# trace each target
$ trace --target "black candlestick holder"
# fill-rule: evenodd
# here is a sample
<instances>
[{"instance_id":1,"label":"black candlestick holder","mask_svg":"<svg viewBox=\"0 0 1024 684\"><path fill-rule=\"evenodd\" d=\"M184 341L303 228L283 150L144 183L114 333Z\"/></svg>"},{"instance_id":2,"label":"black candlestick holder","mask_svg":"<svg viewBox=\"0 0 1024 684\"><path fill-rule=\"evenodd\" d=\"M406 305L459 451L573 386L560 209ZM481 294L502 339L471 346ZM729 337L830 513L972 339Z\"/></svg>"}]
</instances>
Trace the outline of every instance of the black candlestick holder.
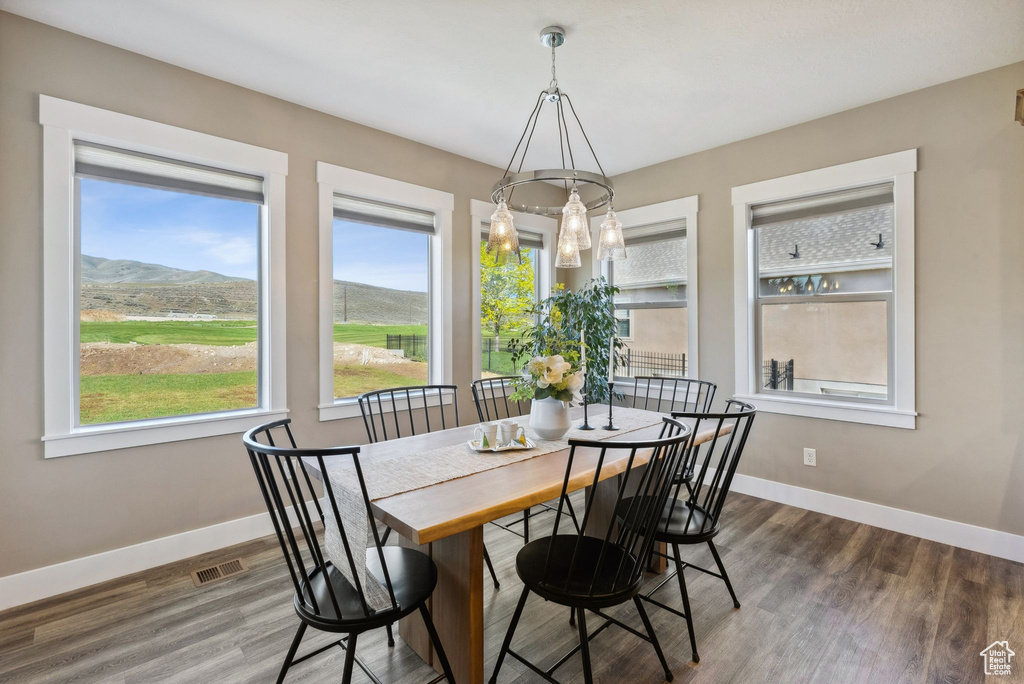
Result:
<instances>
[{"instance_id":1,"label":"black candlestick holder","mask_svg":"<svg viewBox=\"0 0 1024 684\"><path fill-rule=\"evenodd\" d=\"M588 382L585 375L583 394L584 422L579 428L581 430L594 430L595 428L589 424L588 411L589 394L588 387Z\"/></svg>"},{"instance_id":2,"label":"black candlestick holder","mask_svg":"<svg viewBox=\"0 0 1024 684\"><path fill-rule=\"evenodd\" d=\"M613 393L614 383L611 379L608 383L609 394L608 392L608 424L602 427L602 429L612 431L619 430L619 427L615 426L613 422L613 413L612 415L614 395Z\"/></svg>"}]
</instances>

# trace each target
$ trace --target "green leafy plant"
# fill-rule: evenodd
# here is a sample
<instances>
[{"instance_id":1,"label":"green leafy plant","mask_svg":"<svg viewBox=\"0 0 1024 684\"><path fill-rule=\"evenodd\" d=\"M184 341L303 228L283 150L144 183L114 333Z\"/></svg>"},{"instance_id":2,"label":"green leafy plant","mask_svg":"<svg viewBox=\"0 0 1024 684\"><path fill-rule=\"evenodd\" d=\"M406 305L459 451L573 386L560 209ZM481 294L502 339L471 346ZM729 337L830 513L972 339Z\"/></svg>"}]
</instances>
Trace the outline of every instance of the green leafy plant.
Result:
<instances>
[{"instance_id":1,"label":"green leafy plant","mask_svg":"<svg viewBox=\"0 0 1024 684\"><path fill-rule=\"evenodd\" d=\"M616 321L613 312L613 300L619 289L608 284L603 277L591 280L575 291L557 285L553 294L538 304L531 313L536 316L538 322L524 330L522 337L512 343L513 360L517 368L521 368L527 359L539 356L546 357L558 354L567 359L572 355L582 363L582 356L586 356L586 382L589 402L596 403L608 401L608 366L610 350L610 340L614 339L616 356L625 346L615 337ZM522 398L542 398L533 394ZM584 341L582 348L580 342L582 332ZM524 383L518 382L517 392Z\"/></svg>"}]
</instances>

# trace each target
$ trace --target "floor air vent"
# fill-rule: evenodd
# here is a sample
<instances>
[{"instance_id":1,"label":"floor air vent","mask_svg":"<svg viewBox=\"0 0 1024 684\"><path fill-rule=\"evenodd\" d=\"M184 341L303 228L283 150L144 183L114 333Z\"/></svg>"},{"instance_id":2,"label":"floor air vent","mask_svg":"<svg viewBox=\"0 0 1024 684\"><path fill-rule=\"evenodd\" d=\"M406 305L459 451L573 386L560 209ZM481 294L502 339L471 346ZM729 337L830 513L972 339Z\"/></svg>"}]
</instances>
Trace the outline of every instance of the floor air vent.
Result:
<instances>
[{"instance_id":1,"label":"floor air vent","mask_svg":"<svg viewBox=\"0 0 1024 684\"><path fill-rule=\"evenodd\" d=\"M196 587L201 587L224 580L243 573L247 571L245 564L239 559L235 559L219 565L199 569L191 572L192 579Z\"/></svg>"}]
</instances>

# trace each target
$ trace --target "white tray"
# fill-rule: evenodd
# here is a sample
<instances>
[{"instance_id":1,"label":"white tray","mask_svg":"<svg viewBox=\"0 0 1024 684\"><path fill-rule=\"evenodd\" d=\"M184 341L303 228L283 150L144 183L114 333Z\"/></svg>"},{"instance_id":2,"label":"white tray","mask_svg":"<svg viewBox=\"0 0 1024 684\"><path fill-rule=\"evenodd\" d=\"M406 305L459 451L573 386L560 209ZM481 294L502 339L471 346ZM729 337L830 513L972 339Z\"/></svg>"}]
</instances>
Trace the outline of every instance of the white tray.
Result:
<instances>
[{"instance_id":1,"label":"white tray","mask_svg":"<svg viewBox=\"0 0 1024 684\"><path fill-rule=\"evenodd\" d=\"M479 445L482 443L478 440L470 440L466 443L472 450L479 452L498 452L514 450L524 450L534 448L538 445L526 437L526 445L515 443L508 445L483 448Z\"/></svg>"}]
</instances>

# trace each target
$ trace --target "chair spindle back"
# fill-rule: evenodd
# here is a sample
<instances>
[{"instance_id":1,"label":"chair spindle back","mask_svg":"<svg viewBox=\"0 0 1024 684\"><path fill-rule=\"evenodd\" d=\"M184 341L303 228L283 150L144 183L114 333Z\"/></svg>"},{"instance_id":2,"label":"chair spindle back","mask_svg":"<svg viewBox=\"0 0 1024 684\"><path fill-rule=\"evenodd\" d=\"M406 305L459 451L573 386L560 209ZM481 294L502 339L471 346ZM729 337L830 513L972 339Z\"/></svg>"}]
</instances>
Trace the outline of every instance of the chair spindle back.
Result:
<instances>
[{"instance_id":1,"label":"chair spindle back","mask_svg":"<svg viewBox=\"0 0 1024 684\"><path fill-rule=\"evenodd\" d=\"M554 589L566 591L580 560L580 554L588 547L593 555L594 539L600 540L596 562L591 558L593 571L587 581L586 596L591 597L617 593L639 583L654 545L657 523L667 500L675 473L690 435L690 427L666 416L663 420L660 436L656 439L640 441L596 441L571 439L568 461L544 569L544 582ZM558 532L574 462L579 449L600 450L583 514L575 539L568 571L564 568L554 568L552 562L555 536ZM628 452L625 469L620 473L613 510L628 524L618 525L613 514L607 524L596 525L591 521L601 472L609 453ZM645 467L633 467L637 459L645 457L650 453ZM588 535L588 524L597 534ZM565 586L556 585L560 579ZM558 577L552 580L556 569Z\"/></svg>"},{"instance_id":2,"label":"chair spindle back","mask_svg":"<svg viewBox=\"0 0 1024 684\"><path fill-rule=\"evenodd\" d=\"M672 513L680 506L688 507L685 529L690 530L690 525L696 520L698 527L693 533L700 534L710 532L717 524L757 410L753 405L730 398L726 404L726 411L722 413L696 412L673 412L672 417L678 419L685 418L694 420L693 435L714 429L714 437L703 444L690 443L686 449L683 468L693 473L693 479L686 491L680 491L685 483L678 481L674 484L671 497L670 514L665 517L666 529Z\"/></svg>"},{"instance_id":3,"label":"chair spindle back","mask_svg":"<svg viewBox=\"0 0 1024 684\"><path fill-rule=\"evenodd\" d=\"M426 386L400 387L371 391L359 395L358 400L369 444L459 426L457 385L424 385ZM450 392L451 402L445 402ZM433 423L431 419L432 411L434 416Z\"/></svg>"},{"instance_id":4,"label":"chair spindle back","mask_svg":"<svg viewBox=\"0 0 1024 684\"><path fill-rule=\"evenodd\" d=\"M663 403L666 412L680 411L701 412L710 411L717 387L714 382L693 379L653 376L636 376L634 380L632 407L662 412Z\"/></svg>"},{"instance_id":5,"label":"chair spindle back","mask_svg":"<svg viewBox=\"0 0 1024 684\"><path fill-rule=\"evenodd\" d=\"M478 416L480 422L495 421L520 416L529 412L531 405L530 400L518 401L510 398L514 390L511 383L517 376L502 376L476 380L471 383L471 389Z\"/></svg>"},{"instance_id":6,"label":"chair spindle back","mask_svg":"<svg viewBox=\"0 0 1024 684\"><path fill-rule=\"evenodd\" d=\"M289 424L291 419L284 419L252 428L242 437L284 556L298 601L311 614L330 620L360 619L368 617L374 612L369 608L364 587L359 582L356 563L366 563L365 558L350 545L334 490L329 486L324 487L329 504L326 514L332 516L337 527L345 550L345 558L328 559L316 533L315 521L309 510L309 501L313 502L321 524L325 522L325 514L302 459L315 460L321 473L327 473L325 458L342 458L350 460L354 468L368 517L372 520L370 504L358 456L360 448L356 446L304 449L297 448ZM346 581L334 564L339 562L347 565L353 579L359 607L355 612L351 611L351 599L347 610L337 588ZM398 607L379 536L374 525L370 526L393 610ZM288 446L275 446L274 431L287 435ZM320 587L326 589L318 595L315 589Z\"/></svg>"}]
</instances>

